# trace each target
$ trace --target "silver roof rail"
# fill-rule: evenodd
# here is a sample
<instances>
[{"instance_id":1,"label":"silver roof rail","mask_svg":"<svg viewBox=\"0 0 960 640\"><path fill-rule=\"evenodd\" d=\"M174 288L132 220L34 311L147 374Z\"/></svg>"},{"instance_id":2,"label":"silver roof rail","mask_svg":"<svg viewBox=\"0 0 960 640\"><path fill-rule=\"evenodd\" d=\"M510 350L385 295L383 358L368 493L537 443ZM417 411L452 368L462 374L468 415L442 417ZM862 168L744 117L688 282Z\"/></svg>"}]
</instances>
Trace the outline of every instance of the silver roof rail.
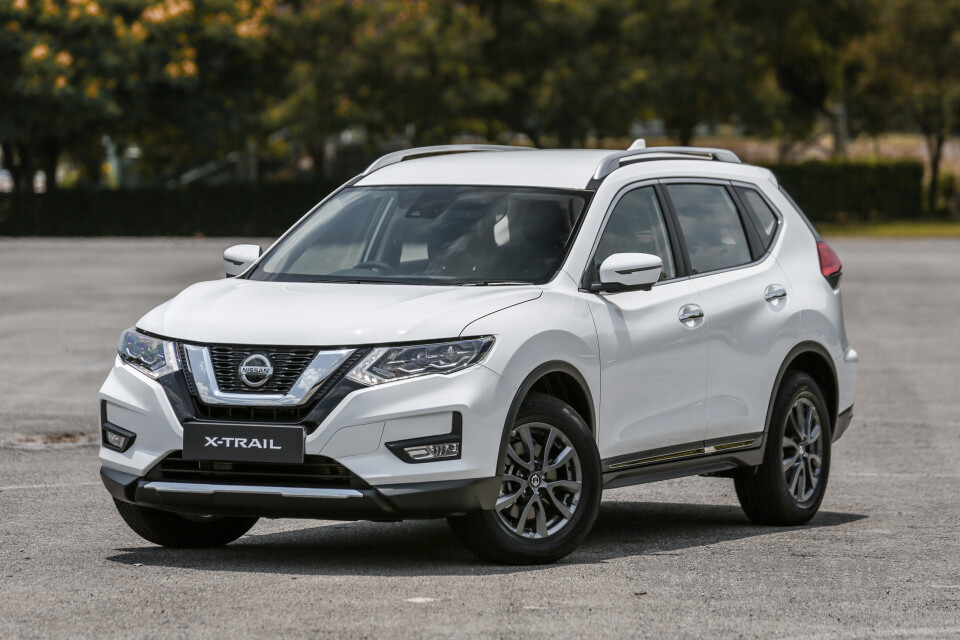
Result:
<instances>
[{"instance_id":1,"label":"silver roof rail","mask_svg":"<svg viewBox=\"0 0 960 640\"><path fill-rule=\"evenodd\" d=\"M361 175L365 176L385 167L407 160L423 157L450 154L484 151L508 151L531 150L531 147L479 144L452 144L414 148L397 151L384 155L370 165Z\"/></svg>"},{"instance_id":2,"label":"silver roof rail","mask_svg":"<svg viewBox=\"0 0 960 640\"><path fill-rule=\"evenodd\" d=\"M608 154L597 166L593 179L600 180L625 164L629 164L632 161L639 161L652 154L674 154L682 156L689 156L723 162L741 163L739 157L733 152L725 149L675 146L635 148Z\"/></svg>"}]
</instances>

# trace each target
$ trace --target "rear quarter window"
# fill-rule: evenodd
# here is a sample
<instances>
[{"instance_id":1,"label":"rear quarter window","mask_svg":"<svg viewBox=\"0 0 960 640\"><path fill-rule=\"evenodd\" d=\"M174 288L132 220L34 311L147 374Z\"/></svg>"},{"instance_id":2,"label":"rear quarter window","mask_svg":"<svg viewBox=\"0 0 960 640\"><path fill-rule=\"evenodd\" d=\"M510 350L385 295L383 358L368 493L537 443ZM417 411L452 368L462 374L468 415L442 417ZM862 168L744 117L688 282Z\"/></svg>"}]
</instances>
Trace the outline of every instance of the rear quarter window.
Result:
<instances>
[{"instance_id":1,"label":"rear quarter window","mask_svg":"<svg viewBox=\"0 0 960 640\"><path fill-rule=\"evenodd\" d=\"M776 233L779 219L765 199L755 189L743 187L736 187L737 192L746 207L748 215L752 218L764 247L768 249Z\"/></svg>"}]
</instances>

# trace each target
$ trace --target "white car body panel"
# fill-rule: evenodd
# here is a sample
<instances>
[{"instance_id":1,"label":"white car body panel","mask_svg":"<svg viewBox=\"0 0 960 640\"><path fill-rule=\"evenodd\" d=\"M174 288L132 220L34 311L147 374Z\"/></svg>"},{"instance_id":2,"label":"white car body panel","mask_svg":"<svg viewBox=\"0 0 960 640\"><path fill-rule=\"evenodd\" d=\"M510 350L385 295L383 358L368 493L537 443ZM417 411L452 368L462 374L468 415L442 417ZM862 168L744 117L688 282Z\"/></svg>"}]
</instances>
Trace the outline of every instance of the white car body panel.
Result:
<instances>
[{"instance_id":1,"label":"white car body panel","mask_svg":"<svg viewBox=\"0 0 960 640\"><path fill-rule=\"evenodd\" d=\"M596 324L602 365L603 399L600 412L598 438L601 456L607 458L699 441L704 438L708 418L705 406L707 387L707 342L702 327L689 328L679 321L679 308L689 304L700 304L701 296L694 283L688 279L657 284L651 290L603 294L582 294L589 304Z\"/></svg>"},{"instance_id":2,"label":"white car body panel","mask_svg":"<svg viewBox=\"0 0 960 640\"><path fill-rule=\"evenodd\" d=\"M584 189L592 176L592 168L609 153L602 150L544 150L532 151L524 150L507 152L484 152L465 154L455 157L445 155L422 158L390 165L362 178L356 186L373 186L406 184L437 185L460 184L501 186L505 185L574 189ZM504 155L510 156L511 162L504 162Z\"/></svg>"},{"instance_id":3,"label":"white car body panel","mask_svg":"<svg viewBox=\"0 0 960 640\"><path fill-rule=\"evenodd\" d=\"M458 336L466 325L480 317L510 306L534 299L541 294L540 288L532 286L490 287L485 288L335 283L292 283L226 279L196 284L144 316L137 324L138 328L161 336L202 343L339 346L439 340Z\"/></svg>"},{"instance_id":4,"label":"white car body panel","mask_svg":"<svg viewBox=\"0 0 960 640\"><path fill-rule=\"evenodd\" d=\"M780 366L791 349L800 341L800 304L795 299L785 275L772 254L755 265L691 278L701 295L705 319L702 329L707 337L707 409L708 415L707 440L763 432L766 421L767 408ZM769 286L782 286L787 292L787 297L769 302L763 297Z\"/></svg>"}]
</instances>

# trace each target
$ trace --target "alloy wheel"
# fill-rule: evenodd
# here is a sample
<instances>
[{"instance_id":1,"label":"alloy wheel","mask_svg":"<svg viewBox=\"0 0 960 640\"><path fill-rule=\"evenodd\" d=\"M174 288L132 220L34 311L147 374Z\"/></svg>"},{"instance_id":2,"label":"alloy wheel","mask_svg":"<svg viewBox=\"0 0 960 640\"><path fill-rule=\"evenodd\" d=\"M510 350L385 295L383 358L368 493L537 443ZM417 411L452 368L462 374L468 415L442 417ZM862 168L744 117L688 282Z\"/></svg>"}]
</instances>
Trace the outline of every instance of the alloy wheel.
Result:
<instances>
[{"instance_id":1,"label":"alloy wheel","mask_svg":"<svg viewBox=\"0 0 960 640\"><path fill-rule=\"evenodd\" d=\"M793 404L787 414L782 447L783 456L782 463L788 490L795 501L801 504L806 502L812 498L821 479L823 449L822 430L819 413L811 400L801 396Z\"/></svg>"},{"instance_id":2,"label":"alloy wheel","mask_svg":"<svg viewBox=\"0 0 960 640\"><path fill-rule=\"evenodd\" d=\"M495 509L501 524L510 532L521 537L537 539L554 535L565 527L574 516L580 501L583 481L579 456L571 441L558 429L545 423L531 422L517 427L511 432L506 451L507 459L500 492Z\"/></svg>"}]
</instances>

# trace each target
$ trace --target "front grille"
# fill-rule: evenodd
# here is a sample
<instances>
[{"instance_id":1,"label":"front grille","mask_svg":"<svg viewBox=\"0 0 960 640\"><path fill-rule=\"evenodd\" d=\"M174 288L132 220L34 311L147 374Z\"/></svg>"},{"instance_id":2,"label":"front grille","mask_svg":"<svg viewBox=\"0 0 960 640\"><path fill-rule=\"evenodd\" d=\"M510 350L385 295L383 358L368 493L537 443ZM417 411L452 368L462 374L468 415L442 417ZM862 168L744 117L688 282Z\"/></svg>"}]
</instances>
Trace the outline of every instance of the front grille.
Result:
<instances>
[{"instance_id":1,"label":"front grille","mask_svg":"<svg viewBox=\"0 0 960 640\"><path fill-rule=\"evenodd\" d=\"M315 403L298 406L272 407L252 407L225 405L207 405L197 401L196 405L198 417L206 419L235 422L296 423L300 422L309 415Z\"/></svg>"},{"instance_id":2,"label":"front grille","mask_svg":"<svg viewBox=\"0 0 960 640\"><path fill-rule=\"evenodd\" d=\"M317 354L317 349L303 347L231 346L220 345L209 347L210 354L218 386L222 392L261 394L287 394L306 368ZM273 366L273 374L267 383L260 387L252 388L243 383L239 374L239 368L245 359L252 354L263 354L269 358Z\"/></svg>"},{"instance_id":3,"label":"front grille","mask_svg":"<svg viewBox=\"0 0 960 640\"><path fill-rule=\"evenodd\" d=\"M260 463L184 460L178 451L161 460L146 476L146 480L193 483L321 488L332 487L358 487L364 485L360 479L334 460L323 456L307 455L301 464Z\"/></svg>"},{"instance_id":4,"label":"front grille","mask_svg":"<svg viewBox=\"0 0 960 640\"><path fill-rule=\"evenodd\" d=\"M370 350L366 348L359 348L336 370L330 374L304 405L292 406L256 406L252 407L235 405L209 405L200 401L195 383L189 370L184 370L188 388L194 400L195 415L198 419L238 422L290 423L297 424L302 423L319 403ZM303 423L309 435L317 426L317 422ZM185 355L181 350L181 357L185 362Z\"/></svg>"}]
</instances>

